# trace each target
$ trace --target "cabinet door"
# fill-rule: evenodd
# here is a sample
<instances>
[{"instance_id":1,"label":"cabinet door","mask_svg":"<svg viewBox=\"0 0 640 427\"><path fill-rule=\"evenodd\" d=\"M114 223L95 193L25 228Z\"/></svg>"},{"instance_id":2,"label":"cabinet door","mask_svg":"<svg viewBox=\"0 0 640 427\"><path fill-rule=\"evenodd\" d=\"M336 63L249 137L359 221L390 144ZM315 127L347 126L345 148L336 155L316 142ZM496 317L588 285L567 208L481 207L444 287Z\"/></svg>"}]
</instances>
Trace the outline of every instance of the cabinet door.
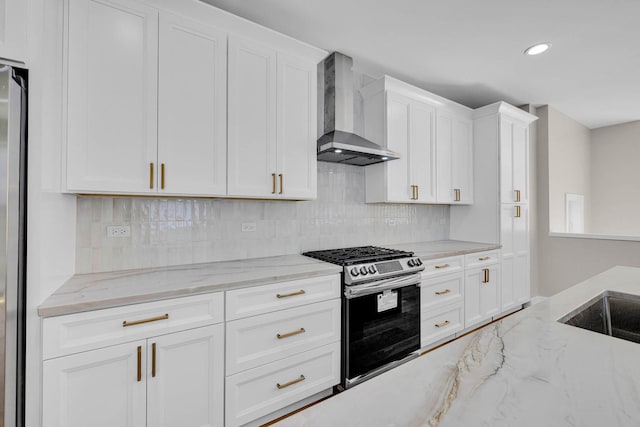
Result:
<instances>
[{"instance_id":1,"label":"cabinet door","mask_svg":"<svg viewBox=\"0 0 640 427\"><path fill-rule=\"evenodd\" d=\"M158 162L160 166L160 192L176 194L209 195L226 195L226 83L227 37L225 33L211 27L163 12L160 16L158 128Z\"/></svg>"},{"instance_id":2,"label":"cabinet door","mask_svg":"<svg viewBox=\"0 0 640 427\"><path fill-rule=\"evenodd\" d=\"M529 233L529 212L528 205L519 205L503 204L501 210L501 239L503 259L502 272L501 311L505 311L530 300Z\"/></svg>"},{"instance_id":3,"label":"cabinet door","mask_svg":"<svg viewBox=\"0 0 640 427\"><path fill-rule=\"evenodd\" d=\"M499 313L500 301L501 276L499 263L482 268L474 269L467 272L465 278L465 328L489 319L493 316Z\"/></svg>"},{"instance_id":4,"label":"cabinet door","mask_svg":"<svg viewBox=\"0 0 640 427\"><path fill-rule=\"evenodd\" d=\"M412 156L409 152L409 124L411 99L391 92L387 92L386 97L386 146L389 150L394 151L400 154L400 159L395 160L385 163L386 168L387 201L392 202L407 202L412 201L413 193L411 185L416 185L409 181L409 160Z\"/></svg>"},{"instance_id":5,"label":"cabinet door","mask_svg":"<svg viewBox=\"0 0 640 427\"><path fill-rule=\"evenodd\" d=\"M439 203L473 204L473 156L472 133L472 121L458 117L448 112L438 112L437 123L437 169L437 198Z\"/></svg>"},{"instance_id":6,"label":"cabinet door","mask_svg":"<svg viewBox=\"0 0 640 427\"><path fill-rule=\"evenodd\" d=\"M223 398L224 394L224 326L219 324L149 339L147 343L147 409L148 425L156 427L201 427L222 426L224 418Z\"/></svg>"},{"instance_id":7,"label":"cabinet door","mask_svg":"<svg viewBox=\"0 0 640 427\"><path fill-rule=\"evenodd\" d=\"M514 121L504 116L500 118L500 135L501 203L528 203L529 189L529 152L528 127L520 122Z\"/></svg>"},{"instance_id":8,"label":"cabinet door","mask_svg":"<svg viewBox=\"0 0 640 427\"><path fill-rule=\"evenodd\" d=\"M416 197L419 202L426 203L432 203L436 201L436 173L435 156L436 152L435 141L435 107L421 102L413 101L410 107L409 130L409 148L408 152L409 174L409 183L416 186Z\"/></svg>"},{"instance_id":9,"label":"cabinet door","mask_svg":"<svg viewBox=\"0 0 640 427\"><path fill-rule=\"evenodd\" d=\"M452 161L451 174L452 172L451 183L454 192L454 198L453 202L459 204L469 204L473 203L473 156L472 133L472 122L463 119L455 118L451 122L452 127L451 132L452 137L451 142L452 146L451 151ZM458 191L459 200L456 200L456 188Z\"/></svg>"},{"instance_id":10,"label":"cabinet door","mask_svg":"<svg viewBox=\"0 0 640 427\"><path fill-rule=\"evenodd\" d=\"M258 197L277 197L276 178L276 51L253 42L230 36L228 53L228 194L235 196Z\"/></svg>"},{"instance_id":11,"label":"cabinet door","mask_svg":"<svg viewBox=\"0 0 640 427\"><path fill-rule=\"evenodd\" d=\"M115 426L130 427L146 427L146 407L145 340L129 343L43 361L43 427L111 427Z\"/></svg>"},{"instance_id":12,"label":"cabinet door","mask_svg":"<svg viewBox=\"0 0 640 427\"><path fill-rule=\"evenodd\" d=\"M317 64L282 54L277 54L277 161L278 183L278 196L296 199L311 199L316 197L317 191L317 157L316 140L317 118Z\"/></svg>"},{"instance_id":13,"label":"cabinet door","mask_svg":"<svg viewBox=\"0 0 640 427\"><path fill-rule=\"evenodd\" d=\"M141 3L129 0L69 0L67 67L67 188L72 191L83 192L141 193L155 191L155 183L151 176L150 165L157 161L157 82L158 14L156 10Z\"/></svg>"},{"instance_id":14,"label":"cabinet door","mask_svg":"<svg viewBox=\"0 0 640 427\"><path fill-rule=\"evenodd\" d=\"M29 1L25 0L5 0L0 2L0 42L0 57L14 61L26 63L28 54L27 32L29 27L28 12Z\"/></svg>"}]
</instances>

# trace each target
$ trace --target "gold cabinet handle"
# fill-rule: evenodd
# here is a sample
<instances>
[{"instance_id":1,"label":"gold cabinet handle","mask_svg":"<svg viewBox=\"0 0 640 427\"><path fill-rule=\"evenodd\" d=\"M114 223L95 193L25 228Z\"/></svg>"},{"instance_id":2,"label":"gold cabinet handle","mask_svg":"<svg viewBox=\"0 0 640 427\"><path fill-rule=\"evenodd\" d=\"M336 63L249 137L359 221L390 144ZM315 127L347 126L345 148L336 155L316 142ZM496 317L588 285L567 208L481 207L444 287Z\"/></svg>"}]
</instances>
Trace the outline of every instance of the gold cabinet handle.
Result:
<instances>
[{"instance_id":1,"label":"gold cabinet handle","mask_svg":"<svg viewBox=\"0 0 640 427\"><path fill-rule=\"evenodd\" d=\"M152 343L152 377L155 377L156 375L156 343Z\"/></svg>"},{"instance_id":2,"label":"gold cabinet handle","mask_svg":"<svg viewBox=\"0 0 640 427\"><path fill-rule=\"evenodd\" d=\"M279 194L283 194L283 174L279 174L280 189Z\"/></svg>"},{"instance_id":3,"label":"gold cabinet handle","mask_svg":"<svg viewBox=\"0 0 640 427\"><path fill-rule=\"evenodd\" d=\"M450 265L448 264L445 264L441 265L437 265L436 264L435 269L440 269L450 267Z\"/></svg>"},{"instance_id":4,"label":"gold cabinet handle","mask_svg":"<svg viewBox=\"0 0 640 427\"><path fill-rule=\"evenodd\" d=\"M160 188L163 189L165 188L165 164L163 163L161 163L161 183Z\"/></svg>"},{"instance_id":5,"label":"gold cabinet handle","mask_svg":"<svg viewBox=\"0 0 640 427\"><path fill-rule=\"evenodd\" d=\"M411 185L412 194L411 199L412 200L416 200L416 194L415 185Z\"/></svg>"},{"instance_id":6,"label":"gold cabinet handle","mask_svg":"<svg viewBox=\"0 0 640 427\"><path fill-rule=\"evenodd\" d=\"M300 291L293 292L288 294L276 294L276 297L280 299L283 298L291 297L305 294L306 293L304 290L300 290Z\"/></svg>"},{"instance_id":7,"label":"gold cabinet handle","mask_svg":"<svg viewBox=\"0 0 640 427\"><path fill-rule=\"evenodd\" d=\"M516 208L515 216L516 218L520 218L521 216L521 207L519 206L514 207Z\"/></svg>"},{"instance_id":8,"label":"gold cabinet handle","mask_svg":"<svg viewBox=\"0 0 640 427\"><path fill-rule=\"evenodd\" d=\"M272 194L275 194L277 190L276 183L276 174L274 173L272 173Z\"/></svg>"},{"instance_id":9,"label":"gold cabinet handle","mask_svg":"<svg viewBox=\"0 0 640 427\"><path fill-rule=\"evenodd\" d=\"M137 382L140 382L142 378L142 347L138 345L137 350Z\"/></svg>"},{"instance_id":10,"label":"gold cabinet handle","mask_svg":"<svg viewBox=\"0 0 640 427\"><path fill-rule=\"evenodd\" d=\"M483 278L482 283L489 283L490 278L489 275L489 269L483 269Z\"/></svg>"},{"instance_id":11,"label":"gold cabinet handle","mask_svg":"<svg viewBox=\"0 0 640 427\"><path fill-rule=\"evenodd\" d=\"M454 189L455 198L454 201L461 201L461 190L459 189Z\"/></svg>"},{"instance_id":12,"label":"gold cabinet handle","mask_svg":"<svg viewBox=\"0 0 640 427\"><path fill-rule=\"evenodd\" d=\"M303 333L304 333L307 331L303 328L299 328L301 329L290 332L282 334L278 333L277 336L278 339L282 339L293 336Z\"/></svg>"},{"instance_id":13,"label":"gold cabinet handle","mask_svg":"<svg viewBox=\"0 0 640 427\"><path fill-rule=\"evenodd\" d=\"M154 164L152 161L149 165L150 171L150 189L153 189L154 187Z\"/></svg>"},{"instance_id":14,"label":"gold cabinet handle","mask_svg":"<svg viewBox=\"0 0 640 427\"><path fill-rule=\"evenodd\" d=\"M415 186L416 192L416 200L419 200L419 186L417 185Z\"/></svg>"},{"instance_id":15,"label":"gold cabinet handle","mask_svg":"<svg viewBox=\"0 0 640 427\"><path fill-rule=\"evenodd\" d=\"M521 200L521 194L520 190L514 190L515 196L515 200L516 202L520 202Z\"/></svg>"},{"instance_id":16,"label":"gold cabinet handle","mask_svg":"<svg viewBox=\"0 0 640 427\"><path fill-rule=\"evenodd\" d=\"M446 320L445 321L440 323L436 323L434 326L438 328L446 326L450 324L450 321Z\"/></svg>"},{"instance_id":17,"label":"gold cabinet handle","mask_svg":"<svg viewBox=\"0 0 640 427\"><path fill-rule=\"evenodd\" d=\"M451 292L451 290L449 289L444 289L446 290L436 291L435 294L438 295L443 295Z\"/></svg>"},{"instance_id":18,"label":"gold cabinet handle","mask_svg":"<svg viewBox=\"0 0 640 427\"><path fill-rule=\"evenodd\" d=\"M298 383L305 380L306 379L304 375L300 375L300 377L298 378L282 384L278 383L276 385L278 389L283 389L290 386Z\"/></svg>"},{"instance_id":19,"label":"gold cabinet handle","mask_svg":"<svg viewBox=\"0 0 640 427\"><path fill-rule=\"evenodd\" d=\"M490 257L488 256L484 257L481 257L477 259L480 261L485 261L490 259Z\"/></svg>"},{"instance_id":20,"label":"gold cabinet handle","mask_svg":"<svg viewBox=\"0 0 640 427\"><path fill-rule=\"evenodd\" d=\"M123 321L122 326L125 327L131 326L148 323L163 320L169 319L169 314L165 314L160 316L140 320L132 321Z\"/></svg>"}]
</instances>

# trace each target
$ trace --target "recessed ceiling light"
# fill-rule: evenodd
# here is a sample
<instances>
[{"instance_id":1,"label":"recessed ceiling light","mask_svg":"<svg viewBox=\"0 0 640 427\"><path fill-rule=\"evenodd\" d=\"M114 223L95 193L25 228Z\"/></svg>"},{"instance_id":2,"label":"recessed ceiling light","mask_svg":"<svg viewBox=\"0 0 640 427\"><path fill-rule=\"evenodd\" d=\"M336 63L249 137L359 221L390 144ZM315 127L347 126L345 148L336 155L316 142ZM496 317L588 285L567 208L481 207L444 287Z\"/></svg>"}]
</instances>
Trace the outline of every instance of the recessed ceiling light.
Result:
<instances>
[{"instance_id":1,"label":"recessed ceiling light","mask_svg":"<svg viewBox=\"0 0 640 427\"><path fill-rule=\"evenodd\" d=\"M340 154L338 153L342 153L342 150L340 149L335 149L334 152Z\"/></svg>"},{"instance_id":2,"label":"recessed ceiling light","mask_svg":"<svg viewBox=\"0 0 640 427\"><path fill-rule=\"evenodd\" d=\"M528 48L524 51L524 54L529 55L531 56L540 54L548 50L551 46L551 44L547 42L543 42L545 43L539 43Z\"/></svg>"}]
</instances>

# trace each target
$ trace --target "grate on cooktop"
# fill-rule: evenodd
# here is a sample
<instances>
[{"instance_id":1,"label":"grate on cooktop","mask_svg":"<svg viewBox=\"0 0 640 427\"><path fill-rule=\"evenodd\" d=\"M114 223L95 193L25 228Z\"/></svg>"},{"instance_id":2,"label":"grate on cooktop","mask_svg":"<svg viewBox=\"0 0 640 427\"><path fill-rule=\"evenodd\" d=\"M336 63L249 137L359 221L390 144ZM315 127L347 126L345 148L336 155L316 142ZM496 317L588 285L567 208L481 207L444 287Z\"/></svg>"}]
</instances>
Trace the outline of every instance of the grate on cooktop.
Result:
<instances>
[{"instance_id":1,"label":"grate on cooktop","mask_svg":"<svg viewBox=\"0 0 640 427\"><path fill-rule=\"evenodd\" d=\"M412 256L414 253L404 251L372 246L364 246L360 247L344 248L306 252L302 255L343 266L360 263L382 261L390 260Z\"/></svg>"}]
</instances>

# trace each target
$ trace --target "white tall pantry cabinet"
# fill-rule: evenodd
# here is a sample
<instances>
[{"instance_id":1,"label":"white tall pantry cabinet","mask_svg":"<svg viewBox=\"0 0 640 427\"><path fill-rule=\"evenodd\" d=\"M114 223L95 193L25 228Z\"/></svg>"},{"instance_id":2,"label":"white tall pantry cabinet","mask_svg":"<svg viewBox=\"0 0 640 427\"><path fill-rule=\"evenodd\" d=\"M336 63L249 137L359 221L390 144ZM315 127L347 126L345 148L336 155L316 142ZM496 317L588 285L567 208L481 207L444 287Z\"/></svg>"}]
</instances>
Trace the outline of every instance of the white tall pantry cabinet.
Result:
<instances>
[{"instance_id":1,"label":"white tall pantry cabinet","mask_svg":"<svg viewBox=\"0 0 640 427\"><path fill-rule=\"evenodd\" d=\"M500 102L475 110L473 126L474 138L474 152L473 156L474 168L475 197L474 204L470 206L452 206L450 213L450 239L488 242L502 245L502 263L500 299L500 312L504 313L529 301L530 297L529 180L529 125L538 118L504 102Z\"/></svg>"}]
</instances>

